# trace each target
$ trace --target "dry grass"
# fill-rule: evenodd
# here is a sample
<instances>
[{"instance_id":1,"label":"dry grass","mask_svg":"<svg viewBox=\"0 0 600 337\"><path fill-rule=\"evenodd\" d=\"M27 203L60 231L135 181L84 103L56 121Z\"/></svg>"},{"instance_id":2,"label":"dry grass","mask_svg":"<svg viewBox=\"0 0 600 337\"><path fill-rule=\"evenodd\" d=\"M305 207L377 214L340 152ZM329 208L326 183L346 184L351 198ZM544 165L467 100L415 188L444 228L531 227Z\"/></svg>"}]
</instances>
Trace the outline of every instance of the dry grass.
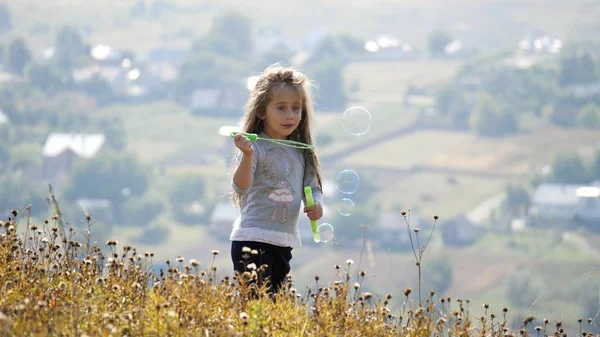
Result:
<instances>
[{"instance_id":1,"label":"dry grass","mask_svg":"<svg viewBox=\"0 0 600 337\"><path fill-rule=\"evenodd\" d=\"M392 209L395 205L399 204L408 209L418 210L420 214L428 216L435 213L447 219L473 209L483 200L503 191L507 180L499 178L476 177L465 175L450 175L434 173L420 173L409 176L381 175L379 179L381 206L385 209ZM456 183L448 183L449 176L455 179Z\"/></svg>"},{"instance_id":2,"label":"dry grass","mask_svg":"<svg viewBox=\"0 0 600 337\"><path fill-rule=\"evenodd\" d=\"M354 82L358 84L360 93L359 97L350 97L354 100L359 98L365 100L369 100L387 96L394 97L398 100L402 99L406 88L411 84L418 87L434 85L443 82L452 78L463 63L461 60L406 60L404 61L372 62L358 63L350 63L345 71L344 78L346 83L350 84Z\"/></svg>"},{"instance_id":3,"label":"dry grass","mask_svg":"<svg viewBox=\"0 0 600 337\"><path fill-rule=\"evenodd\" d=\"M40 225L31 224L28 218L14 210L11 216L0 224L0 288L3 295L0 299L0 331L5 335L34 336L56 335L65 336L287 336L293 335L324 336L335 335L358 336L476 336L535 335L534 317L528 317L512 332L507 307L496 316L486 304L481 319L471 314L468 301L439 297L432 293L417 296L407 287L399 299L391 295L380 296L361 289L366 273L359 270L350 259L343 266L336 265L332 280L326 284L315 275L315 285L297 289L291 279L275 298L268 296L261 281L262 266L257 269L251 267L236 279L218 272L215 264L219 251L213 249L211 263L203 271L196 260L179 257L169 262L164 270L154 273L154 252L141 253L131 246L120 246L116 240L108 240L104 249L92 244L91 229L94 221L87 215L87 233L79 242L71 230L62 235L60 217L56 216ZM538 333L553 333L551 325L540 323ZM427 243L415 255L420 263ZM591 327L580 326L580 335ZM392 312L392 304L399 308Z\"/></svg>"}]
</instances>

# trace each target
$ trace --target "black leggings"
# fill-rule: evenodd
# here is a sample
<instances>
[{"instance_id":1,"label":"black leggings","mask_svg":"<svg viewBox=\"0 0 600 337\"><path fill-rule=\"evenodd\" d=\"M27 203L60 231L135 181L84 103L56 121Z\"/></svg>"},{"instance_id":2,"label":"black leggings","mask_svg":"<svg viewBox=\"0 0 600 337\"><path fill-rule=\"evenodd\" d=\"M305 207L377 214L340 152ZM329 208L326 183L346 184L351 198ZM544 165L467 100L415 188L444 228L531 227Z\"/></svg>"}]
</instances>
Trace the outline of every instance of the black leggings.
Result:
<instances>
[{"instance_id":1,"label":"black leggings","mask_svg":"<svg viewBox=\"0 0 600 337\"><path fill-rule=\"evenodd\" d=\"M287 275L291 270L290 261L292 258L292 247L282 247L266 243L251 241L232 241L231 248L231 254L234 270L241 274L248 270L247 265L253 263L255 264L257 269L263 264L267 264L266 272L262 277L267 279L270 285L269 292L277 292L286 281ZM258 251L257 255L242 252L243 246ZM245 254L249 255L244 259L243 255ZM275 284L275 289L271 286Z\"/></svg>"}]
</instances>

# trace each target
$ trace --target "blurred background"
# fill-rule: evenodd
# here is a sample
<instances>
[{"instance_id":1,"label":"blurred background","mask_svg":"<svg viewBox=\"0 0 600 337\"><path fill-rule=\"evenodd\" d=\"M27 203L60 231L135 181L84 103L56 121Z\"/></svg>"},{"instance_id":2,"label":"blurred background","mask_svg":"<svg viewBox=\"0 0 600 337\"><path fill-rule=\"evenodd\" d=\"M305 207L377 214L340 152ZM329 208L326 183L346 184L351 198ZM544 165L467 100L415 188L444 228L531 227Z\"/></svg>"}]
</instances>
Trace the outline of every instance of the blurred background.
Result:
<instances>
[{"instance_id":1,"label":"blurred background","mask_svg":"<svg viewBox=\"0 0 600 337\"><path fill-rule=\"evenodd\" d=\"M600 277L596 272L600 249L600 2L551 0L396 0L219 1L173 0L0 0L0 211L5 218L13 208L20 210L32 203L33 223L40 223L57 212L47 203L51 183L66 225L75 229L74 240L83 240L86 212L93 217L92 238L102 245L109 238L155 254L156 269L179 256L211 265L211 249L219 249L218 274L231 275L228 236L238 211L228 199L233 145L227 133L238 126L255 76L274 62L295 67L313 79L316 114L315 129L318 154L323 166L326 212L322 221L335 227L335 242L314 244L307 219L301 216L300 227L304 246L293 250L292 270L298 290L313 284L315 274L327 282L335 277L334 265L352 259L351 273L368 272L361 288L377 294L392 293L398 299L405 287L417 288L417 273L402 210L409 210L411 228L420 227L419 240L423 244L434 226L433 215L440 216L423 260L423 288L454 298L470 299L475 313L487 302L498 316L506 305L517 323L527 314L566 321L596 316L600 305ZM336 179L342 170L353 170L360 180Z\"/></svg>"}]
</instances>

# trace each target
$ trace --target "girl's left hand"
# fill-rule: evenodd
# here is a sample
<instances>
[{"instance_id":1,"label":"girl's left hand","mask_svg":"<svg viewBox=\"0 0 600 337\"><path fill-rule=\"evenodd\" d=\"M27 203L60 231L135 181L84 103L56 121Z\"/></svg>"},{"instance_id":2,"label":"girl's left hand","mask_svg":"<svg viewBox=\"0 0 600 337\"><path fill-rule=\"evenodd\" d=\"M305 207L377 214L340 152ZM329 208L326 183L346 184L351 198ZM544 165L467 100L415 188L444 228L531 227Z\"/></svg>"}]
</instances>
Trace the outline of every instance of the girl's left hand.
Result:
<instances>
[{"instance_id":1,"label":"girl's left hand","mask_svg":"<svg viewBox=\"0 0 600 337\"><path fill-rule=\"evenodd\" d=\"M323 215L323 210L321 204L317 202L313 206L309 207L304 207L304 213L306 213L310 220L319 220Z\"/></svg>"}]
</instances>

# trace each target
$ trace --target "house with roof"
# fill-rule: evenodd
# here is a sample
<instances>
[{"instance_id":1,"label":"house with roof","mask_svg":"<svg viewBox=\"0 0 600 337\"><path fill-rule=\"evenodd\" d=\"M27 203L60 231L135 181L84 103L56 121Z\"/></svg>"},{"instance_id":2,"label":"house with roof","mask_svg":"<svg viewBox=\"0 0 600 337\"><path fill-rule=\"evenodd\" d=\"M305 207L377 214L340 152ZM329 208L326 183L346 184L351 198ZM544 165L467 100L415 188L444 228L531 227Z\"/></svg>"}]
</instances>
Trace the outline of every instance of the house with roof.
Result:
<instances>
[{"instance_id":1,"label":"house with roof","mask_svg":"<svg viewBox=\"0 0 600 337\"><path fill-rule=\"evenodd\" d=\"M51 133L46 140L42 151L43 157L42 174L42 178L47 182L57 186L63 183L68 177L77 161L94 158L104 146L106 140L104 134L66 133Z\"/></svg>"},{"instance_id":2,"label":"house with roof","mask_svg":"<svg viewBox=\"0 0 600 337\"><path fill-rule=\"evenodd\" d=\"M534 194L532 200L532 204L530 208L530 223L534 226L558 226L567 228L579 225L591 226L600 229L600 182L594 182L586 185L564 184L543 184L539 185Z\"/></svg>"}]
</instances>

